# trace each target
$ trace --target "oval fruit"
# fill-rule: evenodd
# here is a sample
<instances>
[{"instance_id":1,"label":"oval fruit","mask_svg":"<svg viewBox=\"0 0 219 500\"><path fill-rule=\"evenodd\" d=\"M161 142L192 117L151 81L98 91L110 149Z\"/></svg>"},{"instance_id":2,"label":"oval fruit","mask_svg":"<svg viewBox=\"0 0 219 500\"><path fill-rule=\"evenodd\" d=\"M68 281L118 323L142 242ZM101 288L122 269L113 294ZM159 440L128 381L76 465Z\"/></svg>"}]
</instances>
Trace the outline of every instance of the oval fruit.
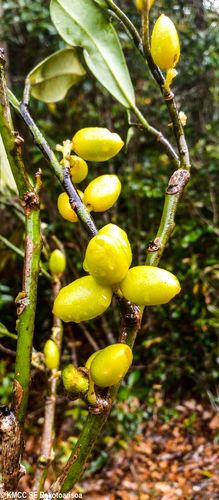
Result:
<instances>
[{"instance_id":1,"label":"oval fruit","mask_svg":"<svg viewBox=\"0 0 219 500\"><path fill-rule=\"evenodd\" d=\"M86 362L85 367L86 368L89 370L90 370L90 367L93 360L96 356L101 350L97 350L99 351L96 351L90 356Z\"/></svg>"},{"instance_id":2,"label":"oval fruit","mask_svg":"<svg viewBox=\"0 0 219 500\"><path fill-rule=\"evenodd\" d=\"M72 364L69 364L64 368L62 372L62 376L63 384L66 390L71 393L86 393L88 390L88 378L78 369Z\"/></svg>"},{"instance_id":3,"label":"oval fruit","mask_svg":"<svg viewBox=\"0 0 219 500\"><path fill-rule=\"evenodd\" d=\"M92 238L88 244L83 265L84 269L87 271L100 283L108 285L112 285L121 281L126 275L130 266L131 262L129 255L131 251L129 242L109 236L105 234L98 234Z\"/></svg>"},{"instance_id":4,"label":"oval fruit","mask_svg":"<svg viewBox=\"0 0 219 500\"><path fill-rule=\"evenodd\" d=\"M174 68L178 61L180 56L180 46L178 34L174 24L169 17L168 17L163 14L157 19L152 32L151 43L151 51L152 57L154 61L161 69L166 70L170 68Z\"/></svg>"},{"instance_id":5,"label":"oval fruit","mask_svg":"<svg viewBox=\"0 0 219 500\"><path fill-rule=\"evenodd\" d=\"M71 207L70 203L69 202L69 198L66 192L64 192L60 194L57 201L58 210L61 215L64 219L69 221L72 222L76 222L78 221L78 217L76 213ZM79 190L77 190L78 193L81 199L83 199L83 192Z\"/></svg>"},{"instance_id":6,"label":"oval fruit","mask_svg":"<svg viewBox=\"0 0 219 500\"><path fill-rule=\"evenodd\" d=\"M98 177L89 183L87 187L84 192L84 203L88 206L89 210L96 212L103 212L109 209L114 205L118 198L120 194L121 190L121 184L119 179L116 175L110 174L108 175L103 175Z\"/></svg>"},{"instance_id":7,"label":"oval fruit","mask_svg":"<svg viewBox=\"0 0 219 500\"><path fill-rule=\"evenodd\" d=\"M62 320L66 322L72 321L77 323L95 318L104 312L110 305L112 297L112 291L110 287L104 286L99 284L90 276L85 276L74 281L61 289L55 300L53 308L53 313Z\"/></svg>"},{"instance_id":8,"label":"oval fruit","mask_svg":"<svg viewBox=\"0 0 219 500\"><path fill-rule=\"evenodd\" d=\"M130 269L129 270L124 280L120 284L120 288L125 298L138 305L143 305L148 306L161 304L165 304L171 300L175 295L179 293L181 289L180 284L176 276L169 272L163 269L151 266L137 266Z\"/></svg>"},{"instance_id":9,"label":"oval fruit","mask_svg":"<svg viewBox=\"0 0 219 500\"><path fill-rule=\"evenodd\" d=\"M130 244L128 238L127 234L125 231L115 224L109 223L101 228L98 233L100 235L104 235L108 236L117 240L117 241L120 240L124 250L125 250L127 257L130 261L131 264L132 258L132 252Z\"/></svg>"},{"instance_id":10,"label":"oval fruit","mask_svg":"<svg viewBox=\"0 0 219 500\"><path fill-rule=\"evenodd\" d=\"M53 340L49 339L50 340L47 340L44 346L44 350L45 362L46 367L51 370L53 369L57 369L59 366L59 361L60 357L59 350L57 345Z\"/></svg>"},{"instance_id":11,"label":"oval fruit","mask_svg":"<svg viewBox=\"0 0 219 500\"><path fill-rule=\"evenodd\" d=\"M133 356L132 351L128 345L120 343L119 343L108 346L97 353L92 362L90 368L90 376L94 383L100 387L109 387L116 384L120 382L127 372L132 362Z\"/></svg>"},{"instance_id":12,"label":"oval fruit","mask_svg":"<svg viewBox=\"0 0 219 500\"><path fill-rule=\"evenodd\" d=\"M72 147L75 152L81 157L85 160L101 162L106 161L118 154L124 144L120 136L116 133L111 133L108 129L99 127L90 127L81 129L73 136L72 143Z\"/></svg>"},{"instance_id":13,"label":"oval fruit","mask_svg":"<svg viewBox=\"0 0 219 500\"><path fill-rule=\"evenodd\" d=\"M86 162L81 158L80 157L75 155L71 155L70 158L70 171L73 183L79 183L83 181L87 176L88 172L88 166Z\"/></svg>"},{"instance_id":14,"label":"oval fruit","mask_svg":"<svg viewBox=\"0 0 219 500\"><path fill-rule=\"evenodd\" d=\"M66 259L64 253L59 250L60 249L55 249L51 254L49 260L49 268L52 274L56 275L61 274L65 271L66 265Z\"/></svg>"}]
</instances>

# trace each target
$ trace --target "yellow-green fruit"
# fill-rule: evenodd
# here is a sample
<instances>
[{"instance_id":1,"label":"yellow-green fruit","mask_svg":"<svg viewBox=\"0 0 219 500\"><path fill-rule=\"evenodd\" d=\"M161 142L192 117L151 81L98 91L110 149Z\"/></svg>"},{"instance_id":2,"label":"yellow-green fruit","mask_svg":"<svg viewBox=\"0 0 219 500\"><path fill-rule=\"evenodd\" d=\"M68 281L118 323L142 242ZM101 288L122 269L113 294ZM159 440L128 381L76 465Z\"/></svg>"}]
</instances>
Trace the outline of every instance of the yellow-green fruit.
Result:
<instances>
[{"instance_id":1,"label":"yellow-green fruit","mask_svg":"<svg viewBox=\"0 0 219 500\"><path fill-rule=\"evenodd\" d=\"M169 17L168 17L163 14L157 19L152 32L151 43L151 53L154 61L161 69L166 70L170 68L174 68L178 61L180 56L180 46L178 34L174 24Z\"/></svg>"},{"instance_id":2,"label":"yellow-green fruit","mask_svg":"<svg viewBox=\"0 0 219 500\"><path fill-rule=\"evenodd\" d=\"M119 238L112 237L105 234L98 234L92 238L88 244L83 265L84 269L90 273L99 283L110 285L120 282L126 275L131 263L131 259L129 256L131 252L130 244Z\"/></svg>"},{"instance_id":3,"label":"yellow-green fruit","mask_svg":"<svg viewBox=\"0 0 219 500\"><path fill-rule=\"evenodd\" d=\"M101 350L94 358L91 364L90 369L90 376L94 383L100 387L108 387L116 384L120 382L127 372L132 362L133 357L132 352L129 346L125 344L118 343L109 346Z\"/></svg>"},{"instance_id":4,"label":"yellow-green fruit","mask_svg":"<svg viewBox=\"0 0 219 500\"><path fill-rule=\"evenodd\" d=\"M98 284L91 276L85 276L74 281L61 289L55 300L53 308L53 313L65 322L70 322L72 321L77 323L95 318L104 312L110 305L112 297L112 291L110 287Z\"/></svg>"},{"instance_id":5,"label":"yellow-green fruit","mask_svg":"<svg viewBox=\"0 0 219 500\"><path fill-rule=\"evenodd\" d=\"M63 218L71 222L76 222L78 221L78 217L76 213L71 207L69 202L69 198L66 192L64 192L59 195L57 203L59 213L60 213ZM79 190L77 190L78 193L81 199L83 199L83 192Z\"/></svg>"},{"instance_id":6,"label":"yellow-green fruit","mask_svg":"<svg viewBox=\"0 0 219 500\"><path fill-rule=\"evenodd\" d=\"M90 127L81 129L73 136L72 143L72 147L75 152L81 157L85 160L101 162L106 161L118 154L124 144L120 136L116 133L111 133L108 129L99 127Z\"/></svg>"},{"instance_id":7,"label":"yellow-green fruit","mask_svg":"<svg viewBox=\"0 0 219 500\"><path fill-rule=\"evenodd\" d=\"M118 226L114 224L110 223L101 228L98 233L98 235L105 235L120 241L124 251L126 252L126 256L128 260L132 261L132 253L131 248L126 232Z\"/></svg>"},{"instance_id":8,"label":"yellow-green fruit","mask_svg":"<svg viewBox=\"0 0 219 500\"><path fill-rule=\"evenodd\" d=\"M101 350L98 350L92 354L88 359L86 362L85 367L86 368L89 370L90 370L90 367L93 360L96 356Z\"/></svg>"},{"instance_id":9,"label":"yellow-green fruit","mask_svg":"<svg viewBox=\"0 0 219 500\"><path fill-rule=\"evenodd\" d=\"M69 364L63 369L62 374L63 385L68 392L75 393L86 393L88 390L88 378L79 370L72 364Z\"/></svg>"},{"instance_id":10,"label":"yellow-green fruit","mask_svg":"<svg viewBox=\"0 0 219 500\"><path fill-rule=\"evenodd\" d=\"M87 187L84 192L84 201L85 205L87 205L89 209L95 212L103 212L109 209L114 205L118 198L120 194L121 190L121 184L119 179L116 175L112 175L103 175L98 177L89 183Z\"/></svg>"},{"instance_id":11,"label":"yellow-green fruit","mask_svg":"<svg viewBox=\"0 0 219 500\"><path fill-rule=\"evenodd\" d=\"M59 350L57 345L53 340L49 339L50 340L47 340L44 346L44 350L45 362L46 367L51 370L53 369L57 369L59 366L59 358L60 360Z\"/></svg>"},{"instance_id":12,"label":"yellow-green fruit","mask_svg":"<svg viewBox=\"0 0 219 500\"><path fill-rule=\"evenodd\" d=\"M56 275L61 274L65 271L66 265L66 259L64 253L59 250L60 249L55 249L51 254L49 260L49 268L52 274Z\"/></svg>"},{"instance_id":13,"label":"yellow-green fruit","mask_svg":"<svg viewBox=\"0 0 219 500\"><path fill-rule=\"evenodd\" d=\"M81 158L75 155L71 155L70 158L70 171L73 183L79 183L83 181L87 176L88 172L88 166L86 162Z\"/></svg>"},{"instance_id":14,"label":"yellow-green fruit","mask_svg":"<svg viewBox=\"0 0 219 500\"><path fill-rule=\"evenodd\" d=\"M176 294L178 294L181 289L180 284L176 276L169 272L163 269L151 266L137 266L130 269L129 270L124 280L120 284L120 288L125 298L136 304L141 305L149 306L168 303Z\"/></svg>"},{"instance_id":15,"label":"yellow-green fruit","mask_svg":"<svg viewBox=\"0 0 219 500\"><path fill-rule=\"evenodd\" d=\"M136 6L140 13L143 9L144 4L146 5L147 0L135 0ZM154 0L148 0L148 8L150 9L152 6L154 2Z\"/></svg>"}]
</instances>

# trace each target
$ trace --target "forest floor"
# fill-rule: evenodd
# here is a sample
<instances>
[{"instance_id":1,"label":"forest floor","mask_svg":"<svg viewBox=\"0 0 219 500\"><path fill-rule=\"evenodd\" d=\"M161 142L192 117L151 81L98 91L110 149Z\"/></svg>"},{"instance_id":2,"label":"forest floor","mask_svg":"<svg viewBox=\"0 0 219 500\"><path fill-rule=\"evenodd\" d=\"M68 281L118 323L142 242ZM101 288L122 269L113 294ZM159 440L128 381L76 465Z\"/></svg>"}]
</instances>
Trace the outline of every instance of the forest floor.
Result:
<instances>
[{"instance_id":1,"label":"forest floor","mask_svg":"<svg viewBox=\"0 0 219 500\"><path fill-rule=\"evenodd\" d=\"M123 439L119 445L120 435L111 437L107 443L103 440L103 450L106 456L105 464L95 472L91 472L95 461L95 455L88 465L83 481L78 483L72 493L82 493L83 500L210 500L219 500L219 415L218 408L210 406L204 407L201 403L189 398L174 407L175 416L169 417L159 416L159 411L152 416L150 420L145 420L141 425L141 432L134 436L133 440ZM26 440L26 461L35 464L40 451L40 432ZM64 419L63 424L65 431L60 429L59 444L68 442L68 438L72 435L72 418L69 422ZM31 483L25 475L19 483L22 491L30 491ZM47 480L45 487L49 487L51 480L54 481L56 473L61 470L61 464L66 463L59 461L58 470L54 469L54 464L50 471L53 477Z\"/></svg>"},{"instance_id":2,"label":"forest floor","mask_svg":"<svg viewBox=\"0 0 219 500\"><path fill-rule=\"evenodd\" d=\"M111 455L109 460L100 472L93 474L80 484L84 493L83 498L88 499L103 500L130 500L134 499L145 500L157 499L162 500L214 500L219 499L219 414L211 409L205 410L203 406L192 399L184 402L176 407L178 415L167 422L160 421L156 416L148 422L146 422L141 434L129 443L127 448Z\"/></svg>"}]
</instances>

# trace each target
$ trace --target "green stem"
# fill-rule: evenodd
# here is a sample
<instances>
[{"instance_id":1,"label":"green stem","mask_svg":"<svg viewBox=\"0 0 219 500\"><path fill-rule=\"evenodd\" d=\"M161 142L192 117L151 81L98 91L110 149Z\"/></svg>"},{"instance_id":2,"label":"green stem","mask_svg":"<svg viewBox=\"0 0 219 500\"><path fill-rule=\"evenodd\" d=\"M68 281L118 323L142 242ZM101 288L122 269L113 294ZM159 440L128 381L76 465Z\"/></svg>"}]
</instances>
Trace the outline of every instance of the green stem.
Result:
<instances>
[{"instance_id":1,"label":"green stem","mask_svg":"<svg viewBox=\"0 0 219 500\"><path fill-rule=\"evenodd\" d=\"M122 23L127 30L127 31L130 35L130 37L134 40L135 44L142 53L143 53L143 47L141 38L137 30L133 24L123 11L117 6L113 0L105 0L110 10L115 14L117 18L119 18Z\"/></svg>"},{"instance_id":2,"label":"green stem","mask_svg":"<svg viewBox=\"0 0 219 500\"><path fill-rule=\"evenodd\" d=\"M91 450L99 435L101 430L107 419L109 413L103 413L97 416L90 414L88 415L86 423L82 431L79 439L75 447L67 464L64 468L61 474L56 481L49 490L49 493L57 493L59 492L64 493L69 492L76 481L78 481L83 471L85 462L90 454Z\"/></svg>"},{"instance_id":3,"label":"green stem","mask_svg":"<svg viewBox=\"0 0 219 500\"><path fill-rule=\"evenodd\" d=\"M180 198L183 192L186 185L190 178L190 172L189 168L187 169L179 169L174 172L169 181L168 187L165 196L164 205L161 218L160 224L155 238L153 242L151 242L148 249L148 253L146 261L146 265L158 266L166 246L172 234L175 227L175 218L176 212Z\"/></svg>"},{"instance_id":4,"label":"green stem","mask_svg":"<svg viewBox=\"0 0 219 500\"><path fill-rule=\"evenodd\" d=\"M24 258L24 251L18 248L7 239L1 235L0 236L0 241L6 246L12 250L18 255L23 258ZM43 264L44 263L40 262L40 272L43 275L50 281L52 280L52 276L44 269Z\"/></svg>"},{"instance_id":5,"label":"green stem","mask_svg":"<svg viewBox=\"0 0 219 500\"><path fill-rule=\"evenodd\" d=\"M14 339L12 340L17 340L17 335L8 331L4 326L3 328L0 322L0 336L8 337Z\"/></svg>"},{"instance_id":6,"label":"green stem","mask_svg":"<svg viewBox=\"0 0 219 500\"><path fill-rule=\"evenodd\" d=\"M69 491L80 478L83 472L86 462L89 457L94 445L98 438L103 427L106 422L110 412L112 404L116 397L120 384L119 384L109 389L108 397L109 405L105 411L97 415L89 413L85 424L78 440L73 450L69 460L60 475L50 488L48 493L65 493ZM120 303L122 318L122 323L119 342L125 342L132 348L134 344L137 333L139 331L141 320L141 314L139 308L123 299L121 299Z\"/></svg>"},{"instance_id":7,"label":"green stem","mask_svg":"<svg viewBox=\"0 0 219 500\"><path fill-rule=\"evenodd\" d=\"M21 151L22 138L14 132L10 109L8 99L8 94L5 79L5 61L2 50L0 53L0 131L9 162L24 206L26 231L25 248L23 275L23 285L22 292L19 294L20 300L17 301L17 311L18 315L17 326L18 337L15 370L13 406L22 430L27 405L29 390L32 343L34 328L38 278L41 248L40 217L40 206L37 191L28 179L22 158ZM20 451L22 448L22 442L19 443Z\"/></svg>"},{"instance_id":8,"label":"green stem","mask_svg":"<svg viewBox=\"0 0 219 500\"><path fill-rule=\"evenodd\" d=\"M27 205L25 209L26 215L26 236L25 247L24 270L22 292L19 294L20 298L17 302L17 314L18 312L17 329L18 335L16 360L15 367L14 396L13 405L19 422L23 424L25 417L29 393L30 371L32 352L32 346L34 329L38 278L40 262L41 244L40 221L39 203L37 200L35 205L32 209Z\"/></svg>"}]
</instances>

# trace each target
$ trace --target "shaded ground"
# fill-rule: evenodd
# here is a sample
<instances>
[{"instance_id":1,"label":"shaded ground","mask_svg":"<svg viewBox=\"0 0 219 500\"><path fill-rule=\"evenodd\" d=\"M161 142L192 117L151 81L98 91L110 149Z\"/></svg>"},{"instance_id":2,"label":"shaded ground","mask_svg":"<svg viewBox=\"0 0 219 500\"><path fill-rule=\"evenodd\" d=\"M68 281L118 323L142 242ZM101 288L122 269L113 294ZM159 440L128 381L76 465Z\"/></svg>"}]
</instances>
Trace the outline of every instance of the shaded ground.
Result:
<instances>
[{"instance_id":1,"label":"shaded ground","mask_svg":"<svg viewBox=\"0 0 219 500\"><path fill-rule=\"evenodd\" d=\"M118 448L119 435L111 436L106 446L106 441L102 441L107 457L107 463L97 472L89 473L96 459L88 465L84 478L73 492L81 492L85 500L93 499L98 500L179 500L219 500L219 415L218 408L205 408L197 401L190 399L173 408L176 416L169 418L164 414L162 418L155 414L150 420L144 421L141 427L141 433L132 440L121 440L122 447ZM40 433L27 438L25 458L28 463L32 464L32 474L40 451ZM58 438L59 450L66 446L72 436L72 418L63 419ZM47 489L66 461L67 457L59 459L60 455L58 451L56 464L50 469L50 475L45 485ZM24 491L30 491L32 481L28 480L27 475L20 482L20 488ZM168 408L167 402L164 407Z\"/></svg>"},{"instance_id":2,"label":"shaded ground","mask_svg":"<svg viewBox=\"0 0 219 500\"><path fill-rule=\"evenodd\" d=\"M173 418L166 423L161 422L155 417L150 422L146 422L143 431L143 436L136 436L126 449L121 450L117 454L113 454L105 467L99 472L86 479L81 485L86 499L93 498L97 500L115 500L119 499L126 500L132 499L147 500L153 499L168 500L182 499L209 500L219 499L219 446L217 436L219 437L219 415L211 410L206 410L193 399L177 407L178 416Z\"/></svg>"}]
</instances>

